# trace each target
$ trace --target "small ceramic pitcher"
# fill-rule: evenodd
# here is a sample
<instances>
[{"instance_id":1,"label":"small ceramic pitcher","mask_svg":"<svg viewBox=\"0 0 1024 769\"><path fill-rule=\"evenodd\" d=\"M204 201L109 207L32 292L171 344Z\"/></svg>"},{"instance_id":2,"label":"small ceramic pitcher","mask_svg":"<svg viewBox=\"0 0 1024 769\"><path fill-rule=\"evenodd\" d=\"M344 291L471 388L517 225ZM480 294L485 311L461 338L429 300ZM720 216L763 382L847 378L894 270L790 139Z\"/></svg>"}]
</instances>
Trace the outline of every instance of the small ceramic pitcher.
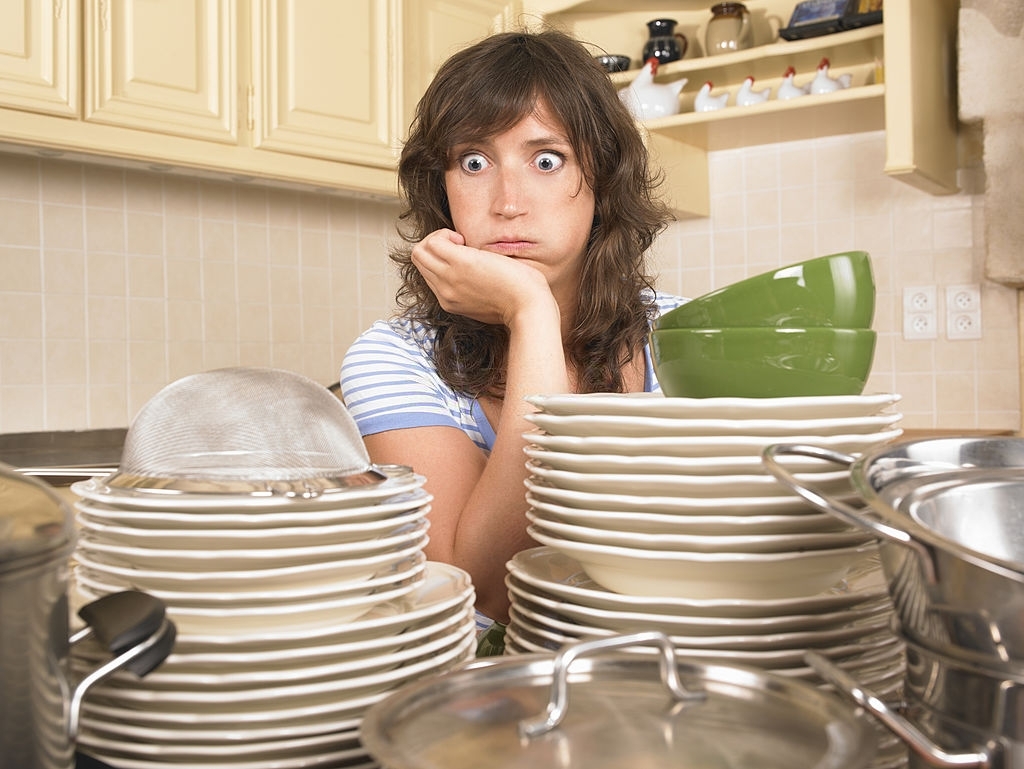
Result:
<instances>
[{"instance_id":1,"label":"small ceramic pitcher","mask_svg":"<svg viewBox=\"0 0 1024 769\"><path fill-rule=\"evenodd\" d=\"M643 60L656 59L659 64L666 64L681 59L687 50L688 41L684 35L674 31L678 22L674 19L660 18L647 22L649 37L643 48Z\"/></svg>"},{"instance_id":2,"label":"small ceramic pitcher","mask_svg":"<svg viewBox=\"0 0 1024 769\"><path fill-rule=\"evenodd\" d=\"M705 54L710 56L742 50L752 47L753 38L749 11L742 2L720 2L711 7L712 16L707 25L705 32Z\"/></svg>"}]
</instances>

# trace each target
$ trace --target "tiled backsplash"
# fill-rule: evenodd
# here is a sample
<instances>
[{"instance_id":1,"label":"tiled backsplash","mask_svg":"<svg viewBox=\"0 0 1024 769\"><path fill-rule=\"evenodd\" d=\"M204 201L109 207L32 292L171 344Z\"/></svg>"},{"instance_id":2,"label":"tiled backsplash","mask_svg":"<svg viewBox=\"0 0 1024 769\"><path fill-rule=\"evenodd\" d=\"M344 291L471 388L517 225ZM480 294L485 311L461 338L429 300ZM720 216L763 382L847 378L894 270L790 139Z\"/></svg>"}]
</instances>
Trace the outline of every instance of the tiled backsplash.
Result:
<instances>
[{"instance_id":1,"label":"tiled backsplash","mask_svg":"<svg viewBox=\"0 0 1024 769\"><path fill-rule=\"evenodd\" d=\"M385 253L398 206L337 197L18 155L0 155L0 432L121 427L164 385L190 373L231 365L265 365L295 370L326 384L334 381L347 344L370 322L389 313L395 285ZM906 427L1019 429L1020 411L1016 291L984 281L980 170L963 170L964 193L946 197L929 196L881 174L885 136L872 133L714 153L711 158L712 218L677 222L658 242L655 256L662 289L693 296L764 269L836 251L862 248L872 254L878 288L876 319L879 341L869 391L900 392ZM983 335L978 341L949 341L944 336L942 287L962 283L981 283ZM902 339L902 288L911 284L939 287L940 335L934 342Z\"/></svg>"}]
</instances>

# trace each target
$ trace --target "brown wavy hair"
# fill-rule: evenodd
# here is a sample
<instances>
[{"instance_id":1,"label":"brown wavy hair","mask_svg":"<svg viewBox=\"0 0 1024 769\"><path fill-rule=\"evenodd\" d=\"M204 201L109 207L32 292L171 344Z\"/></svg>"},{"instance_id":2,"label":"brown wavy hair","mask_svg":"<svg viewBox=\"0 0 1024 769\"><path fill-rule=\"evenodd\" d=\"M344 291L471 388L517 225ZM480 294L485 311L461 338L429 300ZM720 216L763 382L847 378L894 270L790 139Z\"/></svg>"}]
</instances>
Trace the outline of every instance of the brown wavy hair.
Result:
<instances>
[{"instance_id":1,"label":"brown wavy hair","mask_svg":"<svg viewBox=\"0 0 1024 769\"><path fill-rule=\"evenodd\" d=\"M563 32L549 29L538 32L509 32L492 35L452 56L440 68L419 104L398 164L399 184L406 207L400 215L399 232L404 242L393 246L390 257L398 266L402 281L396 297L404 316L437 329L433 355L440 377L456 390L474 396L503 396L508 335L504 326L486 324L445 311L410 259L412 245L439 228L453 228L444 182L454 145L496 135L514 126L542 100L562 124L596 199L595 215L582 266L574 326L564 341L569 361L576 367L580 392L620 392L623 388L622 369L645 342L654 308L652 283L645 254L672 216L655 194L662 176L650 168L646 147L633 119L621 103L610 79L583 44Z\"/></svg>"}]
</instances>

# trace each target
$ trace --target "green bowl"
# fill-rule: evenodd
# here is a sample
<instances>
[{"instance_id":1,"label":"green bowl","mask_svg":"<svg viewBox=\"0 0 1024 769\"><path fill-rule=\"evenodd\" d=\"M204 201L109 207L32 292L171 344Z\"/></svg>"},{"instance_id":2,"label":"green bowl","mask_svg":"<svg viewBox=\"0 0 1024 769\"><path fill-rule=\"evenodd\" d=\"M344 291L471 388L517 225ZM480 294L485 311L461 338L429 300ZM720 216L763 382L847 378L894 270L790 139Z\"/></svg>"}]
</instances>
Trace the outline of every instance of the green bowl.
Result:
<instances>
[{"instance_id":1,"label":"green bowl","mask_svg":"<svg viewBox=\"0 0 1024 769\"><path fill-rule=\"evenodd\" d=\"M877 333L871 329L739 327L690 329L656 329L650 334L651 352L658 381L665 395L679 397L742 397L755 398L861 394L871 369Z\"/></svg>"},{"instance_id":2,"label":"green bowl","mask_svg":"<svg viewBox=\"0 0 1024 769\"><path fill-rule=\"evenodd\" d=\"M766 326L803 328L808 327L870 328L873 320L876 291L869 254L863 251L852 251L820 257L756 275L700 296L664 314L655 321L654 328L705 328Z\"/></svg>"}]
</instances>

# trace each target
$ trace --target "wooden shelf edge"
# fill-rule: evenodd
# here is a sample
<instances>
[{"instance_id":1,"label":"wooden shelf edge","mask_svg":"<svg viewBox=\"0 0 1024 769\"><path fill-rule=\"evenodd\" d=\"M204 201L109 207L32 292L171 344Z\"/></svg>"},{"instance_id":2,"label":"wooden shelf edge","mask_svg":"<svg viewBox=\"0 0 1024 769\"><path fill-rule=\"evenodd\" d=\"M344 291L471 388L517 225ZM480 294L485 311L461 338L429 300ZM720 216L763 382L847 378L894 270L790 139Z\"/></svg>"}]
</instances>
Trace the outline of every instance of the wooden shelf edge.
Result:
<instances>
[{"instance_id":1,"label":"wooden shelf edge","mask_svg":"<svg viewBox=\"0 0 1024 769\"><path fill-rule=\"evenodd\" d=\"M885 85L877 84L816 96L810 95L787 101L770 100L762 104L745 107L734 106L711 112L701 113L692 112L646 122L648 131L711 151L777 142L883 129Z\"/></svg>"}]
</instances>

